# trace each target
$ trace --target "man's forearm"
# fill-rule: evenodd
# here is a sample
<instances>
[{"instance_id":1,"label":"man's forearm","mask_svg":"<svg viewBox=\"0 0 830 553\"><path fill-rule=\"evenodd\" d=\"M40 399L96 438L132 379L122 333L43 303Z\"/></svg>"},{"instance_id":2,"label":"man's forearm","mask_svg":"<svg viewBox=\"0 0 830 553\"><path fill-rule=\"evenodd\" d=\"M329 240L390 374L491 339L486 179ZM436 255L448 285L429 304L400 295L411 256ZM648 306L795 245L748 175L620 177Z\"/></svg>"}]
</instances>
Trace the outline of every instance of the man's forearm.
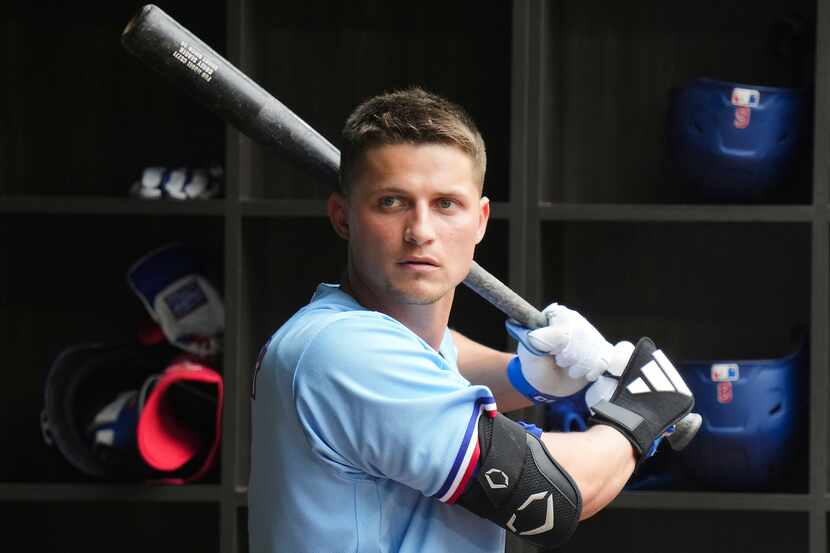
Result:
<instances>
[{"instance_id":1,"label":"man's forearm","mask_svg":"<svg viewBox=\"0 0 830 553\"><path fill-rule=\"evenodd\" d=\"M464 377L474 384L487 386L494 395L501 412L508 412L532 406L532 402L514 389L507 377L507 365L516 354L502 352L475 342L464 336L456 331L452 330L453 339L458 351L458 364L459 370Z\"/></svg>"},{"instance_id":2,"label":"man's forearm","mask_svg":"<svg viewBox=\"0 0 830 553\"><path fill-rule=\"evenodd\" d=\"M542 442L559 465L572 477L580 491L582 498L582 509L581 520L588 518L603 508L615 498L629 479L635 467L635 454L630 442L619 432L610 426L596 425L584 432L560 433L546 432L542 434Z\"/></svg>"}]
</instances>

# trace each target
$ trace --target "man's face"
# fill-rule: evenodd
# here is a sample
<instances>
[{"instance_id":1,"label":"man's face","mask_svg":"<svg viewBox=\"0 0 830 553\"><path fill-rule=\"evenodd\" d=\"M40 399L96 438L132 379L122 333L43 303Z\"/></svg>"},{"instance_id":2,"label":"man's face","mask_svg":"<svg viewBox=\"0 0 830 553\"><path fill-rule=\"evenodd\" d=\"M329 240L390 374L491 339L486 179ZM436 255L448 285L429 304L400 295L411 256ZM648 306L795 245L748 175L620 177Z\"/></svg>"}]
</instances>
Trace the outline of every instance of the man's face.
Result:
<instances>
[{"instance_id":1,"label":"man's face","mask_svg":"<svg viewBox=\"0 0 830 553\"><path fill-rule=\"evenodd\" d=\"M345 213L348 224L347 236L349 240L351 272L379 303L431 304L443 298L451 299L453 290L466 276L469 271L475 246L483 237L489 215L489 200L481 197L472 159L459 148L438 144L396 144L370 148L356 168Z\"/></svg>"}]
</instances>

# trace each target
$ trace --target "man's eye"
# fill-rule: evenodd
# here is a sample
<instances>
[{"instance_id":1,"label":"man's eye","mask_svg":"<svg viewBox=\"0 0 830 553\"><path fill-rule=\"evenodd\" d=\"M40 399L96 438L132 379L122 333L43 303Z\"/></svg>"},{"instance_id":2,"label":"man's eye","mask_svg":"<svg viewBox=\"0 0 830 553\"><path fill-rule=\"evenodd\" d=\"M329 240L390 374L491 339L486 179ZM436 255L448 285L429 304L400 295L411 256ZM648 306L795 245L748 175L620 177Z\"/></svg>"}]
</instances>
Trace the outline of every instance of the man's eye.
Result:
<instances>
[{"instance_id":1,"label":"man's eye","mask_svg":"<svg viewBox=\"0 0 830 553\"><path fill-rule=\"evenodd\" d=\"M399 206L401 204L401 200L399 198L390 196L386 196L381 198L380 205L385 208L390 208Z\"/></svg>"},{"instance_id":2,"label":"man's eye","mask_svg":"<svg viewBox=\"0 0 830 553\"><path fill-rule=\"evenodd\" d=\"M442 209L449 209L453 208L456 204L456 202L452 200L448 199L440 199L438 202L439 207Z\"/></svg>"}]
</instances>

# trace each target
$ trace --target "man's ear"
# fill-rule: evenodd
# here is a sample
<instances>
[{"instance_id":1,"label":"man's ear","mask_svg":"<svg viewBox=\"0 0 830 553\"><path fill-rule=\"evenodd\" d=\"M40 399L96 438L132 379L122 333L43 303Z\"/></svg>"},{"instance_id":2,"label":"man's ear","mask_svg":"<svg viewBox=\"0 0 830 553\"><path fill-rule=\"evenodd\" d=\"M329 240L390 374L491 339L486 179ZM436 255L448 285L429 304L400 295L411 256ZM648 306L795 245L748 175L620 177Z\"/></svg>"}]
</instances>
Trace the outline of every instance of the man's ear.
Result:
<instances>
[{"instance_id":1,"label":"man's ear","mask_svg":"<svg viewBox=\"0 0 830 553\"><path fill-rule=\"evenodd\" d=\"M340 192L333 192L329 197L327 203L327 210L328 216L333 228L338 235L345 240L349 240L350 235L349 231L348 212L348 201Z\"/></svg>"},{"instance_id":2,"label":"man's ear","mask_svg":"<svg viewBox=\"0 0 830 553\"><path fill-rule=\"evenodd\" d=\"M476 240L476 244L480 243L485 234L490 215L490 200L485 196L480 197L479 214L479 222Z\"/></svg>"}]
</instances>

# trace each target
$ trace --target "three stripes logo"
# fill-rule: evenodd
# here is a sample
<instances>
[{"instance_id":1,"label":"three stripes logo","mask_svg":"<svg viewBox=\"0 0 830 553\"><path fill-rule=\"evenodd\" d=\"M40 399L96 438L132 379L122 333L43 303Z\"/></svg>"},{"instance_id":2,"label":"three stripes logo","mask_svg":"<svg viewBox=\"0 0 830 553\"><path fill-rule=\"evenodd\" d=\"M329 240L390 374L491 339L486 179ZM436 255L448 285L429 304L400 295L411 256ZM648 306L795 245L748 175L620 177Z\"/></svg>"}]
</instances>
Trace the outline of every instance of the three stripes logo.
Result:
<instances>
[{"instance_id":1,"label":"three stripes logo","mask_svg":"<svg viewBox=\"0 0 830 553\"><path fill-rule=\"evenodd\" d=\"M674 366L660 349L652 352L652 359L641 368L642 376L638 377L627 386L627 390L633 395L654 392L677 392L689 396L693 395Z\"/></svg>"}]
</instances>

